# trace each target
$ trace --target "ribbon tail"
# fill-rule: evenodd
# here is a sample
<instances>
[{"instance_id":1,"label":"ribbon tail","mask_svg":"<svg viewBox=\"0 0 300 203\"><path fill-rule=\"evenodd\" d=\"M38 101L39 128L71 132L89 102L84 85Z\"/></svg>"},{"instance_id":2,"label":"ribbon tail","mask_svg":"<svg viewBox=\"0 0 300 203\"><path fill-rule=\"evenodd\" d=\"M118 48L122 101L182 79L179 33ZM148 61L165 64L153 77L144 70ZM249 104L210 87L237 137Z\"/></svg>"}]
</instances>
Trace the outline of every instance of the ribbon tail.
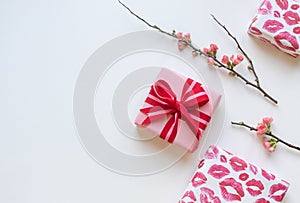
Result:
<instances>
[{"instance_id":1,"label":"ribbon tail","mask_svg":"<svg viewBox=\"0 0 300 203\"><path fill-rule=\"evenodd\" d=\"M178 123L179 117L178 113L175 113L174 115L170 117L170 118L165 125L160 134L160 136L161 138L166 140L170 143L173 143L176 137L178 129Z\"/></svg>"},{"instance_id":2,"label":"ribbon tail","mask_svg":"<svg viewBox=\"0 0 300 203\"><path fill-rule=\"evenodd\" d=\"M189 111L189 115L190 119L192 119L195 124L196 122L197 130L196 134L198 139L200 139L201 136L203 131L206 129L207 125L211 119L211 116L210 116L205 113L198 110L191 110L193 111Z\"/></svg>"},{"instance_id":3,"label":"ribbon tail","mask_svg":"<svg viewBox=\"0 0 300 203\"><path fill-rule=\"evenodd\" d=\"M201 131L199 128L199 122L195 121L195 119L193 119L193 117L188 113L184 113L182 112L183 117L186 122L186 123L194 134L195 134L197 139L199 140L200 137L202 132Z\"/></svg>"},{"instance_id":4,"label":"ribbon tail","mask_svg":"<svg viewBox=\"0 0 300 203\"><path fill-rule=\"evenodd\" d=\"M148 112L144 114L146 114L146 117L141 124L141 125L145 125L151 123L155 121L160 120L167 117L167 115L175 111L172 109L164 109L157 107L150 107L148 108L140 109L141 112Z\"/></svg>"}]
</instances>

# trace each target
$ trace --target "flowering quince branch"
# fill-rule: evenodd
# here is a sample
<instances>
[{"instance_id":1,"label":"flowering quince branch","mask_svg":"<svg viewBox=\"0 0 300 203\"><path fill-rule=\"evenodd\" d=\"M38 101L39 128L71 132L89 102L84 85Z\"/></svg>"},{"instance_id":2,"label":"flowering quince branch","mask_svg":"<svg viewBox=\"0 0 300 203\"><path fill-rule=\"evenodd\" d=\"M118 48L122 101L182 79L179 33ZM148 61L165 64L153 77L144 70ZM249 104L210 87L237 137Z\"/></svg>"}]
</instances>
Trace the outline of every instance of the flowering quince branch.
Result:
<instances>
[{"instance_id":1,"label":"flowering quince branch","mask_svg":"<svg viewBox=\"0 0 300 203\"><path fill-rule=\"evenodd\" d=\"M242 126L247 128L251 131L256 131L256 134L260 137L262 138L263 146L270 152L276 151L275 150L278 142L279 143L280 142L289 147L297 150L300 151L300 147L294 145L287 142L275 135L271 132L271 123L273 122L273 118L269 117L264 117L261 122L259 122L256 128L249 125L243 122L231 122L231 124L239 126Z\"/></svg>"},{"instance_id":2,"label":"flowering quince branch","mask_svg":"<svg viewBox=\"0 0 300 203\"><path fill-rule=\"evenodd\" d=\"M227 28L223 25L212 15L213 19L219 24L236 43L239 51L243 54L239 54L236 56L233 55L230 57L223 55L220 61L217 57L218 46L214 44L210 44L209 48L200 49L196 47L192 44L191 37L189 33L184 34L181 32L176 32L174 29L172 32L168 32L155 25L150 24L150 23L135 13L128 7L119 0L117 1L124 7L133 15L144 23L151 28L157 30L162 33L178 40L177 44L179 51L183 51L184 49L188 47L192 49L192 56L205 56L207 59L207 63L211 66L215 66L224 69L228 71L230 76L234 76L241 79L245 84L253 87L262 93L264 97L270 99L273 103L277 104L279 102L271 96L261 87L259 79L256 73L251 59L250 58L241 47L239 43L235 37L231 34ZM248 60L249 64L248 68L254 75L255 79L255 83L250 81L238 72L235 68L237 65L243 61L244 57Z\"/></svg>"},{"instance_id":3,"label":"flowering quince branch","mask_svg":"<svg viewBox=\"0 0 300 203\"><path fill-rule=\"evenodd\" d=\"M222 24L216 19L214 15L211 15L216 22L224 29L227 33L235 42L237 46L238 50L240 50L245 57L249 63L248 69L253 72L254 76L255 76L255 80L257 84L258 87L260 87L260 82L257 74L254 68L253 62L252 61L245 51L242 48L236 37L232 35L226 27L226 26Z\"/></svg>"},{"instance_id":4,"label":"flowering quince branch","mask_svg":"<svg viewBox=\"0 0 300 203\"><path fill-rule=\"evenodd\" d=\"M226 26L222 24L216 19L214 15L212 15L213 18L227 33L235 42L239 51L244 55L247 60L249 64L248 66L248 70L252 72L255 78L255 80L256 84L250 82L246 80L243 76L239 75L237 76L241 79L248 85L249 85L259 90L264 96L265 97L269 99L276 104L278 103L278 101L272 97L261 87L260 83L259 78L255 70L253 63L251 59L247 54L242 48L236 37L232 35L226 27Z\"/></svg>"}]
</instances>

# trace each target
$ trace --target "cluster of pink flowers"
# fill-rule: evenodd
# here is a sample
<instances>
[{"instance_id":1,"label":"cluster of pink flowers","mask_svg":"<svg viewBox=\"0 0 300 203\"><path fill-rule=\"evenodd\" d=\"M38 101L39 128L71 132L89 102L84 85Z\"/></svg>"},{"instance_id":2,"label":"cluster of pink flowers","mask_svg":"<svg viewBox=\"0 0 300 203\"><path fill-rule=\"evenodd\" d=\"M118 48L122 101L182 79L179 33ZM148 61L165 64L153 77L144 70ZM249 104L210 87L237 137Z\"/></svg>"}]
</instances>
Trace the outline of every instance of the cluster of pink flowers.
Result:
<instances>
[{"instance_id":1,"label":"cluster of pink flowers","mask_svg":"<svg viewBox=\"0 0 300 203\"><path fill-rule=\"evenodd\" d=\"M217 52L219 49L219 48L215 43L214 45L213 43L208 46L210 47L203 48L202 52L208 56L207 61L207 62L209 66L213 66L220 65L218 61L216 60L217 56ZM239 64L243 61L244 57L242 54L237 54L239 55L233 55L230 57L226 55L223 55L221 61L222 64L227 68L231 69L235 67L235 66ZM176 37L178 40L177 44L178 46L179 51L183 51L187 46L187 43L191 43L191 37L190 33L184 34L182 32L178 32L177 34L176 32ZM192 52L193 57L198 55L200 51L195 50L195 51ZM234 76L234 73L230 72L228 74Z\"/></svg>"},{"instance_id":2,"label":"cluster of pink flowers","mask_svg":"<svg viewBox=\"0 0 300 203\"><path fill-rule=\"evenodd\" d=\"M271 123L273 122L273 118L269 117L266 117L262 119L262 122L258 123L257 128L257 135L260 136L270 132Z\"/></svg>"},{"instance_id":3,"label":"cluster of pink flowers","mask_svg":"<svg viewBox=\"0 0 300 203\"><path fill-rule=\"evenodd\" d=\"M227 68L232 68L239 64L243 61L244 57L243 55L239 54L238 55L234 56L236 55L232 55L230 58L226 55L223 56L221 62L226 65Z\"/></svg>"},{"instance_id":4,"label":"cluster of pink flowers","mask_svg":"<svg viewBox=\"0 0 300 203\"><path fill-rule=\"evenodd\" d=\"M203 51L204 53L209 55L210 56L215 57L218 49L219 49L217 45L215 44L210 44L209 48L203 48Z\"/></svg>"},{"instance_id":5,"label":"cluster of pink flowers","mask_svg":"<svg viewBox=\"0 0 300 203\"><path fill-rule=\"evenodd\" d=\"M226 68L232 69L237 65L243 61L244 57L243 55L239 54L237 56L233 55L229 58L227 55L223 55L221 62L226 66ZM228 75L231 76L236 76L234 72L229 72Z\"/></svg>"},{"instance_id":6,"label":"cluster of pink flowers","mask_svg":"<svg viewBox=\"0 0 300 203\"><path fill-rule=\"evenodd\" d=\"M266 117L262 119L262 122L258 123L257 128L257 134L258 136L262 136L263 134L263 140L262 138L263 145L269 152L273 152L275 149L277 144L277 140L267 135L267 134L271 132L270 127L271 129L271 123L273 122L273 118L271 117Z\"/></svg>"},{"instance_id":7,"label":"cluster of pink flowers","mask_svg":"<svg viewBox=\"0 0 300 203\"><path fill-rule=\"evenodd\" d=\"M241 54L237 54L239 55L233 55L230 57L226 55L224 55L222 56L221 63L227 68L231 69L235 67L235 66L239 64L244 60L244 56ZM218 65L215 61L218 49L219 49L217 45L215 44L209 44L211 45L207 48L203 48L203 52L209 56L207 60L208 65L211 66ZM235 75L231 72L228 74L233 76ZM193 56L196 56L197 54L198 53L193 53Z\"/></svg>"},{"instance_id":8,"label":"cluster of pink flowers","mask_svg":"<svg viewBox=\"0 0 300 203\"><path fill-rule=\"evenodd\" d=\"M263 140L263 146L270 152L274 152L277 144L277 141L275 139L271 138L264 137Z\"/></svg>"},{"instance_id":9,"label":"cluster of pink flowers","mask_svg":"<svg viewBox=\"0 0 300 203\"><path fill-rule=\"evenodd\" d=\"M178 46L179 51L183 51L187 46L186 42L191 43L191 37L190 33L183 34L182 32L178 32L176 35L176 36L178 40L177 44Z\"/></svg>"},{"instance_id":10,"label":"cluster of pink flowers","mask_svg":"<svg viewBox=\"0 0 300 203\"><path fill-rule=\"evenodd\" d=\"M216 55L219 48L218 47L216 44L209 44L211 45L207 48L203 48L203 52L209 56L207 59L207 62L209 66L213 66L215 65L215 61L214 58L216 58ZM193 56L195 56L194 53Z\"/></svg>"}]
</instances>

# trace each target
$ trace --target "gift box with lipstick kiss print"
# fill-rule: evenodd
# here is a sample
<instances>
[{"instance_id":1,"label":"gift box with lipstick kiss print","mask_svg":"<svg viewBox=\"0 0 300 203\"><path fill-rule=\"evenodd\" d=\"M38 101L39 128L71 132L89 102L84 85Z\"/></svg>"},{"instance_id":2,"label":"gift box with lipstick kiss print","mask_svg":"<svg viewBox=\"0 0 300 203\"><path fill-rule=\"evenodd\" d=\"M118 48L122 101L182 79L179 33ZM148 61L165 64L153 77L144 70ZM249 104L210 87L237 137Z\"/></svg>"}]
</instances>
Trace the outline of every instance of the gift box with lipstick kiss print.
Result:
<instances>
[{"instance_id":1,"label":"gift box with lipstick kiss print","mask_svg":"<svg viewBox=\"0 0 300 203\"><path fill-rule=\"evenodd\" d=\"M156 134L161 138L172 144L176 144L191 152L195 151L198 148L199 142L203 133L211 119L211 117L219 102L221 95L190 78L188 78L167 68L162 68L155 81L150 88L149 93L135 120L135 124L140 127L150 130Z\"/></svg>"},{"instance_id":2,"label":"gift box with lipstick kiss print","mask_svg":"<svg viewBox=\"0 0 300 203\"><path fill-rule=\"evenodd\" d=\"M300 52L299 44L300 34L300 0L264 0L260 6L258 10L257 14L253 19L248 31L252 35L257 37L263 41L273 45L279 49L285 52L294 57L299 56Z\"/></svg>"},{"instance_id":3,"label":"gift box with lipstick kiss print","mask_svg":"<svg viewBox=\"0 0 300 203\"><path fill-rule=\"evenodd\" d=\"M288 189L289 185L287 181L281 179L273 174L250 163L231 153L216 146L210 146L205 154L205 158L200 161L199 165L182 197L179 201L179 203L205 203L209 202L213 203L234 202L261 203L269 203L282 202L283 199Z\"/></svg>"}]
</instances>

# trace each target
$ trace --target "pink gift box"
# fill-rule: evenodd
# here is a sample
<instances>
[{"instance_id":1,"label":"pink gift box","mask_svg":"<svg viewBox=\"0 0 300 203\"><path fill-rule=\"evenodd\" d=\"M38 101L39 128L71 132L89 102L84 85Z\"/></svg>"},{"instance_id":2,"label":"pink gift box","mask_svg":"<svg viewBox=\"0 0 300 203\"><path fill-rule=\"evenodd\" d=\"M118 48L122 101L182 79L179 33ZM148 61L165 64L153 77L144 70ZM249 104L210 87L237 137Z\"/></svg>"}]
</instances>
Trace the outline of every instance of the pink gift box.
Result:
<instances>
[{"instance_id":1,"label":"pink gift box","mask_svg":"<svg viewBox=\"0 0 300 203\"><path fill-rule=\"evenodd\" d=\"M135 123L138 127L143 127L153 132L170 143L176 144L191 152L195 151L199 145L199 141L204 131L210 120L213 113L219 102L221 96L217 93L203 86L199 83L182 75L165 68L163 68L158 75L155 82L151 87L148 95L136 118Z\"/></svg>"},{"instance_id":2,"label":"pink gift box","mask_svg":"<svg viewBox=\"0 0 300 203\"><path fill-rule=\"evenodd\" d=\"M299 56L300 52L299 46L300 26L300 2L297 0L264 0L260 6L257 14L254 18L249 28L248 32L252 35L264 41L273 45L279 49L295 57Z\"/></svg>"},{"instance_id":3,"label":"pink gift box","mask_svg":"<svg viewBox=\"0 0 300 203\"><path fill-rule=\"evenodd\" d=\"M250 163L216 146L210 146L205 155L205 159L201 160L196 171L193 176L179 203L201 203L212 202L214 203L229 202L266 203L282 202L290 184L286 181L281 179L273 174Z\"/></svg>"}]
</instances>

